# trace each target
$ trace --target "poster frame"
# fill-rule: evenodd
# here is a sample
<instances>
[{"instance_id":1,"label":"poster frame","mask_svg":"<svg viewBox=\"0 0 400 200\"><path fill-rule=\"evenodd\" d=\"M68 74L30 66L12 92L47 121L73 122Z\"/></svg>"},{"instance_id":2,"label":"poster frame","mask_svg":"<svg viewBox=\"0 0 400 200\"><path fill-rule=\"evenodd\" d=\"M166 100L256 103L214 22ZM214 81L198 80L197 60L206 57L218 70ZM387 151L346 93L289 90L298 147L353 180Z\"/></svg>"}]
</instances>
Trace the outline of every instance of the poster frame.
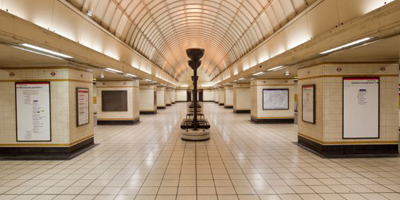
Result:
<instances>
[{"instance_id":1,"label":"poster frame","mask_svg":"<svg viewBox=\"0 0 400 200\"><path fill-rule=\"evenodd\" d=\"M128 97L129 99L129 94L128 90L120 89L122 90L102 90L101 93L101 112L128 112L129 110L129 104ZM107 111L103 110L103 92L116 92L114 91L122 92L126 92L127 94L127 100L126 98L127 104L127 108L126 110L116 111Z\"/></svg>"},{"instance_id":2,"label":"poster frame","mask_svg":"<svg viewBox=\"0 0 400 200\"><path fill-rule=\"evenodd\" d=\"M360 77L352 77L348 76L350 77L343 77L342 80L342 139L348 140L363 139L380 139L380 128L381 130L380 123L380 77L372 76L374 77L364 77L366 76ZM345 125L344 114L345 107L344 100L344 89L345 85L344 83L346 79L369 79L374 78L378 79L378 136L376 137L361 137L353 138L345 137L344 134L344 123Z\"/></svg>"},{"instance_id":3,"label":"poster frame","mask_svg":"<svg viewBox=\"0 0 400 200\"><path fill-rule=\"evenodd\" d=\"M302 85L302 94L301 98L302 102L302 121L306 123L312 124L316 124L316 85L314 84L309 84L307 85ZM313 98L312 96L313 100L313 122L305 121L303 117L304 113L304 111L303 106L304 108L303 95L304 95L303 91L305 87L312 87L313 89Z\"/></svg>"},{"instance_id":4,"label":"poster frame","mask_svg":"<svg viewBox=\"0 0 400 200\"><path fill-rule=\"evenodd\" d=\"M89 91L90 93L89 88L80 87L76 87L76 94L75 92L76 96L76 127L79 127L84 125L88 125L90 122L90 102L89 97L90 99ZM80 124L79 126L79 106L78 101L79 103L78 95L78 91L83 89L88 91L88 103L87 101L88 105L88 122L84 124Z\"/></svg>"},{"instance_id":5,"label":"poster frame","mask_svg":"<svg viewBox=\"0 0 400 200\"><path fill-rule=\"evenodd\" d=\"M290 108L290 93L289 88L266 88L262 89L262 109L265 110L289 110ZM283 90L287 91L288 95L288 100L287 104L288 102L288 107L284 109L265 109L264 104L264 91L266 91L267 90Z\"/></svg>"},{"instance_id":6,"label":"poster frame","mask_svg":"<svg viewBox=\"0 0 400 200\"><path fill-rule=\"evenodd\" d=\"M51 103L52 105L51 98L51 85L50 81L24 81L20 82L15 82L14 86L15 94L15 122L16 132L15 134L16 138L16 142L52 142L52 114ZM49 134L50 134L49 140L28 140L30 141L24 140L18 140L18 114L17 107L18 109L17 100L17 85L20 84L48 84L49 86L49 122L50 130Z\"/></svg>"}]
</instances>

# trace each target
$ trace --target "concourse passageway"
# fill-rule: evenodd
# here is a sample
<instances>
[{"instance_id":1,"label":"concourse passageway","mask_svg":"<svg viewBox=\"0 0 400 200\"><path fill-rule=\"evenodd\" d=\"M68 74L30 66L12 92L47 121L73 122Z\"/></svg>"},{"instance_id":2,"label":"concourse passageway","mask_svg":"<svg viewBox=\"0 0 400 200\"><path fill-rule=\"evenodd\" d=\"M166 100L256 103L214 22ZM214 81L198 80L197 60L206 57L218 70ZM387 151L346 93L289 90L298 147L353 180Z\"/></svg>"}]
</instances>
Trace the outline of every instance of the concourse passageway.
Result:
<instances>
[{"instance_id":1,"label":"concourse passageway","mask_svg":"<svg viewBox=\"0 0 400 200\"><path fill-rule=\"evenodd\" d=\"M259 125L250 121L248 114L235 114L214 103L203 103L205 113L213 126L210 140L203 142L186 142L180 139L180 122L185 115L188 103L178 103L154 116L150 115L142 116L140 123L134 126L96 126L95 131L95 141L98 145L71 160L59 161L0 161L0 199L88 199L185 200L217 200L324 199L399 199L400 181L400 158L336 159L322 158L296 145L297 125L278 124L268 125Z\"/></svg>"}]
</instances>

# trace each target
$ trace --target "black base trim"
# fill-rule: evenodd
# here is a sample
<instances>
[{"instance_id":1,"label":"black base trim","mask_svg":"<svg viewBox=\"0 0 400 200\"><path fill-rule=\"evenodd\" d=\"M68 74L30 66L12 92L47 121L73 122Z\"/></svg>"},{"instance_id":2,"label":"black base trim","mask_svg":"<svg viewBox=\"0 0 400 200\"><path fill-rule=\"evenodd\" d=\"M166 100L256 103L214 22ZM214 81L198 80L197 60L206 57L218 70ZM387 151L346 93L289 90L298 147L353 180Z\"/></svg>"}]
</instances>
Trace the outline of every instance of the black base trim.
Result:
<instances>
[{"instance_id":1,"label":"black base trim","mask_svg":"<svg viewBox=\"0 0 400 200\"><path fill-rule=\"evenodd\" d=\"M98 125L133 125L139 122L140 121L139 117L138 119L132 120L104 120L98 121Z\"/></svg>"},{"instance_id":2,"label":"black base trim","mask_svg":"<svg viewBox=\"0 0 400 200\"><path fill-rule=\"evenodd\" d=\"M213 103L219 104L219 102L215 102Z\"/></svg>"},{"instance_id":3,"label":"black base trim","mask_svg":"<svg viewBox=\"0 0 400 200\"><path fill-rule=\"evenodd\" d=\"M68 160L73 158L79 155L96 146L94 143L94 139L93 137L74 145L70 147L0 147L0 160Z\"/></svg>"},{"instance_id":4,"label":"black base trim","mask_svg":"<svg viewBox=\"0 0 400 200\"><path fill-rule=\"evenodd\" d=\"M157 114L157 111L140 111L140 114L143 115L148 115Z\"/></svg>"},{"instance_id":5,"label":"black base trim","mask_svg":"<svg viewBox=\"0 0 400 200\"><path fill-rule=\"evenodd\" d=\"M166 109L165 105L164 107L157 107L157 109Z\"/></svg>"},{"instance_id":6,"label":"black base trim","mask_svg":"<svg viewBox=\"0 0 400 200\"><path fill-rule=\"evenodd\" d=\"M187 102L189 101L176 101L178 103Z\"/></svg>"},{"instance_id":7,"label":"black base trim","mask_svg":"<svg viewBox=\"0 0 400 200\"><path fill-rule=\"evenodd\" d=\"M175 104L177 102L172 102L172 104Z\"/></svg>"},{"instance_id":8,"label":"black base trim","mask_svg":"<svg viewBox=\"0 0 400 200\"><path fill-rule=\"evenodd\" d=\"M219 103L220 106L224 106L224 103Z\"/></svg>"},{"instance_id":9,"label":"black base trim","mask_svg":"<svg viewBox=\"0 0 400 200\"><path fill-rule=\"evenodd\" d=\"M374 157L398 157L399 155L398 148L397 144L371 144L362 145L364 144L356 145L323 145L298 135L298 145L322 157L331 158L341 158Z\"/></svg>"},{"instance_id":10,"label":"black base trim","mask_svg":"<svg viewBox=\"0 0 400 200\"><path fill-rule=\"evenodd\" d=\"M166 106L171 106L173 104L166 104Z\"/></svg>"},{"instance_id":11,"label":"black base trim","mask_svg":"<svg viewBox=\"0 0 400 200\"><path fill-rule=\"evenodd\" d=\"M229 109L233 109L233 106L224 106L224 108Z\"/></svg>"},{"instance_id":12,"label":"black base trim","mask_svg":"<svg viewBox=\"0 0 400 200\"><path fill-rule=\"evenodd\" d=\"M289 124L294 123L294 119L260 119L251 117L251 121L255 123L262 124Z\"/></svg>"},{"instance_id":13,"label":"black base trim","mask_svg":"<svg viewBox=\"0 0 400 200\"><path fill-rule=\"evenodd\" d=\"M211 100L206 100L208 101L201 101L204 102L215 102Z\"/></svg>"},{"instance_id":14,"label":"black base trim","mask_svg":"<svg viewBox=\"0 0 400 200\"><path fill-rule=\"evenodd\" d=\"M249 110L235 110L232 112L239 114L244 114L247 113L245 114L250 113L252 112Z\"/></svg>"}]
</instances>

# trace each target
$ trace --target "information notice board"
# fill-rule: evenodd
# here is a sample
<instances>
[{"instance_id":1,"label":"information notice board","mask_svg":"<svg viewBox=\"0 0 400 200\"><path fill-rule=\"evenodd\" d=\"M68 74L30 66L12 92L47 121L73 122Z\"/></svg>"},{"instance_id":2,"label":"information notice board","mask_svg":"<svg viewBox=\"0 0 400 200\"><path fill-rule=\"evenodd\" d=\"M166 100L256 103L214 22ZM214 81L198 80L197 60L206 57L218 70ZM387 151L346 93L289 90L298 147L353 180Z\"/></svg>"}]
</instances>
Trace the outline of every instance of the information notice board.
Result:
<instances>
[{"instance_id":1,"label":"information notice board","mask_svg":"<svg viewBox=\"0 0 400 200\"><path fill-rule=\"evenodd\" d=\"M379 138L379 78L343 78L343 139L358 139Z\"/></svg>"},{"instance_id":2,"label":"information notice board","mask_svg":"<svg viewBox=\"0 0 400 200\"><path fill-rule=\"evenodd\" d=\"M77 113L77 126L81 126L87 124L89 124L89 89L87 88L76 88L76 95Z\"/></svg>"},{"instance_id":3,"label":"information notice board","mask_svg":"<svg viewBox=\"0 0 400 200\"><path fill-rule=\"evenodd\" d=\"M302 121L310 123L315 124L315 85L303 85L302 88Z\"/></svg>"},{"instance_id":4,"label":"information notice board","mask_svg":"<svg viewBox=\"0 0 400 200\"><path fill-rule=\"evenodd\" d=\"M50 82L18 82L15 84L16 96L16 112L17 128L17 142L34 142L41 141L39 142L51 141L51 131L50 88Z\"/></svg>"},{"instance_id":5,"label":"information notice board","mask_svg":"<svg viewBox=\"0 0 400 200\"><path fill-rule=\"evenodd\" d=\"M289 108L289 89L263 89L263 110L288 110Z\"/></svg>"}]
</instances>

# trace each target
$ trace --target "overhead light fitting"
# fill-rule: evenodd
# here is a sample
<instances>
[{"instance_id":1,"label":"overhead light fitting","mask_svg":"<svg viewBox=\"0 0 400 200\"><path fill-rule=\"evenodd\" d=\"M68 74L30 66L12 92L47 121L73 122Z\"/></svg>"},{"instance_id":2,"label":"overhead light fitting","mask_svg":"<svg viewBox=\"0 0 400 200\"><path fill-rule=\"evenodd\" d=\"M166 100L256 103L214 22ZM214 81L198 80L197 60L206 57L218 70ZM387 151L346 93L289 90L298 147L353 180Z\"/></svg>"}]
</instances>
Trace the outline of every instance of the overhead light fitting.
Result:
<instances>
[{"instance_id":1,"label":"overhead light fitting","mask_svg":"<svg viewBox=\"0 0 400 200\"><path fill-rule=\"evenodd\" d=\"M100 78L105 78L105 76L106 75L102 74L101 73Z\"/></svg>"},{"instance_id":2,"label":"overhead light fitting","mask_svg":"<svg viewBox=\"0 0 400 200\"><path fill-rule=\"evenodd\" d=\"M120 74L124 72L111 68L107 68L104 70L115 73L119 73Z\"/></svg>"},{"instance_id":3,"label":"overhead light fitting","mask_svg":"<svg viewBox=\"0 0 400 200\"><path fill-rule=\"evenodd\" d=\"M68 59L70 59L74 58L68 55L57 52L43 48L33 45L25 43L24 43L22 44L21 45L21 46L26 47L30 49L44 53L46 53L56 56Z\"/></svg>"},{"instance_id":4,"label":"overhead light fitting","mask_svg":"<svg viewBox=\"0 0 400 200\"><path fill-rule=\"evenodd\" d=\"M291 73L289 72L285 72L284 75L287 76L291 75Z\"/></svg>"},{"instance_id":5,"label":"overhead light fitting","mask_svg":"<svg viewBox=\"0 0 400 200\"><path fill-rule=\"evenodd\" d=\"M124 75L128 77L133 77L134 78L138 76L128 73Z\"/></svg>"},{"instance_id":6,"label":"overhead light fitting","mask_svg":"<svg viewBox=\"0 0 400 200\"><path fill-rule=\"evenodd\" d=\"M145 79L145 81L149 82L153 82L151 80L147 79Z\"/></svg>"},{"instance_id":7,"label":"overhead light fitting","mask_svg":"<svg viewBox=\"0 0 400 200\"><path fill-rule=\"evenodd\" d=\"M246 78L240 78L237 80L241 81L245 79Z\"/></svg>"},{"instance_id":8,"label":"overhead light fitting","mask_svg":"<svg viewBox=\"0 0 400 200\"><path fill-rule=\"evenodd\" d=\"M266 72L260 72L253 74L253 76L256 76L264 74Z\"/></svg>"},{"instance_id":9,"label":"overhead light fitting","mask_svg":"<svg viewBox=\"0 0 400 200\"><path fill-rule=\"evenodd\" d=\"M278 67L274 67L272 68L267 70L267 72L271 72L280 70L286 68L285 66L276 66Z\"/></svg>"},{"instance_id":10,"label":"overhead light fitting","mask_svg":"<svg viewBox=\"0 0 400 200\"><path fill-rule=\"evenodd\" d=\"M320 54L326 54L336 51L352 46L365 42L372 39L371 37L367 37L365 38L351 42L341 46L337 47L321 52Z\"/></svg>"}]
</instances>

